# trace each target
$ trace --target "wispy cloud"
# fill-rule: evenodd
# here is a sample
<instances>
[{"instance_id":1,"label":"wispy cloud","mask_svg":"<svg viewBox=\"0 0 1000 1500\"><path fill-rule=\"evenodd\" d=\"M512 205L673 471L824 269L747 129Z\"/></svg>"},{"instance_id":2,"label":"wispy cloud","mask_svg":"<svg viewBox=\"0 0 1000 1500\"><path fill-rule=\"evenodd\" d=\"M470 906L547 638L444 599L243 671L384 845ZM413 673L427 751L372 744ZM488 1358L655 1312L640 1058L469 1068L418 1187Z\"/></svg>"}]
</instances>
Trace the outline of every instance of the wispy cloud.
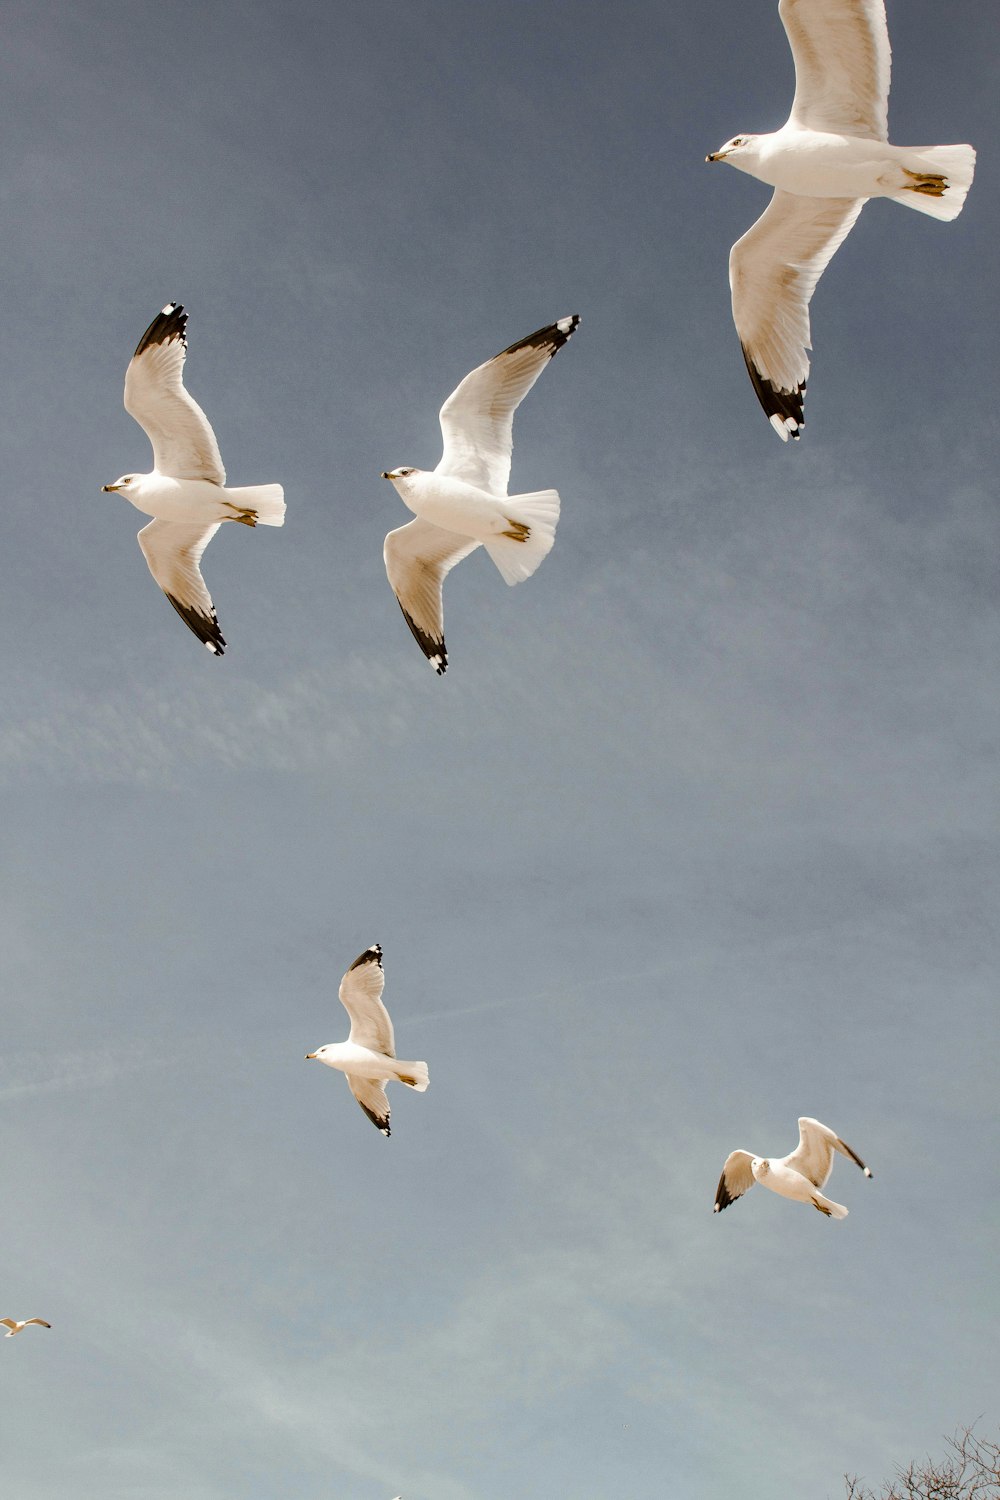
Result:
<instances>
[{"instance_id":1,"label":"wispy cloud","mask_svg":"<svg viewBox=\"0 0 1000 1500\"><path fill-rule=\"evenodd\" d=\"M49 1051L23 1051L0 1057L0 1103L35 1095L101 1088L134 1071L163 1066L164 1060L147 1043L133 1042L73 1052Z\"/></svg>"}]
</instances>

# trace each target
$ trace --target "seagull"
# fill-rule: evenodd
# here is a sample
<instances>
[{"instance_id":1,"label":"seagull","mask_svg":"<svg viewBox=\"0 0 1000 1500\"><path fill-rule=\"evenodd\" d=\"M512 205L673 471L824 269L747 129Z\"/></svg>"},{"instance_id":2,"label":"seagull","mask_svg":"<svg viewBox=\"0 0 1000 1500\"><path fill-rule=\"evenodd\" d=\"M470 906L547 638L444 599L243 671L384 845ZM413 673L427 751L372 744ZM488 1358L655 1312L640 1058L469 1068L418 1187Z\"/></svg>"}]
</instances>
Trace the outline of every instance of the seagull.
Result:
<instances>
[{"instance_id":1,"label":"seagull","mask_svg":"<svg viewBox=\"0 0 1000 1500\"><path fill-rule=\"evenodd\" d=\"M384 1087L386 1080L397 1080L420 1092L427 1091L429 1080L427 1064L422 1061L401 1061L396 1059L392 1022L381 1000L384 983L381 946L375 944L365 950L352 964L340 983L339 996L352 1022L348 1042L325 1045L306 1056L306 1060L318 1060L345 1073L350 1089L363 1111L384 1136L390 1137L390 1110Z\"/></svg>"},{"instance_id":2,"label":"seagull","mask_svg":"<svg viewBox=\"0 0 1000 1500\"><path fill-rule=\"evenodd\" d=\"M536 331L470 372L443 404L439 416L444 442L442 458L433 473L405 466L382 472L417 519L388 534L383 547L387 575L411 632L438 676L448 669L443 624L443 580L452 567L483 543L507 584L514 585L531 576L552 547L560 509L559 493L553 489L507 497L514 412L554 355L571 337L581 319L574 314Z\"/></svg>"},{"instance_id":3,"label":"seagull","mask_svg":"<svg viewBox=\"0 0 1000 1500\"><path fill-rule=\"evenodd\" d=\"M153 577L182 619L213 655L222 656L225 647L214 606L199 569L203 552L223 521L235 521L245 525L283 526L285 510L282 486L275 484L238 488L226 487L226 475L213 429L183 384L187 315L182 305L171 302L161 310L145 332L126 371L124 407L146 432L153 446L154 469L149 474L124 474L102 492L119 493L154 520L140 531L137 538Z\"/></svg>"},{"instance_id":4,"label":"seagull","mask_svg":"<svg viewBox=\"0 0 1000 1500\"><path fill-rule=\"evenodd\" d=\"M8 1328L5 1338L12 1338L26 1327L32 1325L36 1325L46 1328L51 1328L51 1324L40 1318L35 1318L19 1321L9 1318L0 1318L0 1324Z\"/></svg>"},{"instance_id":5,"label":"seagull","mask_svg":"<svg viewBox=\"0 0 1000 1500\"><path fill-rule=\"evenodd\" d=\"M797 82L790 117L778 132L736 135L705 160L724 161L775 188L768 209L730 251L730 279L733 315L751 382L770 423L783 441L801 436L810 348L809 302L820 277L870 197L885 197L945 221L957 217L973 179L976 155L970 144L899 148L888 144L887 110L890 79L890 48L883 0L780 0L778 8L793 54Z\"/></svg>"},{"instance_id":6,"label":"seagull","mask_svg":"<svg viewBox=\"0 0 1000 1500\"><path fill-rule=\"evenodd\" d=\"M733 1151L726 1160L719 1183L713 1212L720 1212L751 1188L756 1181L782 1196L811 1204L825 1216L843 1219L849 1213L847 1208L825 1197L821 1191L831 1175L835 1150L852 1159L868 1178L872 1177L871 1171L854 1151L827 1126L809 1116L798 1119L799 1143L795 1151L780 1159L763 1159L741 1150Z\"/></svg>"}]
</instances>

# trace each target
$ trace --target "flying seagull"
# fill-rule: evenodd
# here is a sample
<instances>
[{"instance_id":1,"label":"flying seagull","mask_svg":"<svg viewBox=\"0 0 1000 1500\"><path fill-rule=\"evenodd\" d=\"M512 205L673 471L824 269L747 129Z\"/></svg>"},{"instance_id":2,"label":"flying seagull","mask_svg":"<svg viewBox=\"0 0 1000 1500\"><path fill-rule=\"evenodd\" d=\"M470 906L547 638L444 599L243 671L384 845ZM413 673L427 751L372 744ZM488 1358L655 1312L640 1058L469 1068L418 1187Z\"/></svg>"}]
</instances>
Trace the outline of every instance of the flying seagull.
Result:
<instances>
[{"instance_id":1,"label":"flying seagull","mask_svg":"<svg viewBox=\"0 0 1000 1500\"><path fill-rule=\"evenodd\" d=\"M778 8L793 54L797 82L790 117L778 132L737 135L705 160L725 161L776 189L766 211L730 251L730 279L733 315L751 381L770 423L783 441L801 436L810 348L809 302L820 277L870 197L885 197L945 221L957 217L973 179L976 155L971 145L895 147L888 144L887 110L890 79L890 48L883 0L780 0Z\"/></svg>"},{"instance_id":2,"label":"flying seagull","mask_svg":"<svg viewBox=\"0 0 1000 1500\"><path fill-rule=\"evenodd\" d=\"M137 535L152 576L182 619L213 655L222 656L225 647L214 606L199 569L203 552L223 521L235 521L245 525L283 526L285 510L282 486L275 484L238 488L226 487L226 475L212 426L183 385L187 315L180 304L168 303L145 332L126 371L124 405L147 434L153 446L154 469L148 474L127 473L102 490L121 495L154 520Z\"/></svg>"},{"instance_id":3,"label":"flying seagull","mask_svg":"<svg viewBox=\"0 0 1000 1500\"><path fill-rule=\"evenodd\" d=\"M46 1328L51 1328L51 1324L40 1318L35 1318L19 1321L9 1318L0 1318L0 1325L5 1326L8 1330L5 1337L10 1338L21 1332L26 1326L37 1325Z\"/></svg>"},{"instance_id":4,"label":"flying seagull","mask_svg":"<svg viewBox=\"0 0 1000 1500\"><path fill-rule=\"evenodd\" d=\"M727 1158L719 1182L713 1212L720 1212L751 1188L755 1181L784 1197L811 1204L824 1215L842 1219L849 1213L847 1208L825 1197L821 1191L830 1177L835 1150L850 1158L869 1179L873 1174L856 1153L826 1125L811 1117L803 1117L799 1119L799 1144L793 1152L780 1159L763 1159L741 1150L733 1151Z\"/></svg>"},{"instance_id":5,"label":"flying seagull","mask_svg":"<svg viewBox=\"0 0 1000 1500\"><path fill-rule=\"evenodd\" d=\"M351 1091L366 1115L387 1138L390 1134L390 1110L385 1091L385 1082L396 1079L419 1092L426 1091L429 1081L427 1063L422 1061L401 1061L396 1058L392 1023L381 999L384 983L381 946L375 944L365 950L352 964L340 983L339 997L350 1017L351 1027L347 1042L325 1045L305 1056L307 1060L318 1060L345 1073Z\"/></svg>"},{"instance_id":6,"label":"flying seagull","mask_svg":"<svg viewBox=\"0 0 1000 1500\"><path fill-rule=\"evenodd\" d=\"M548 490L507 497L514 412L549 362L576 330L581 318L573 314L530 334L468 374L441 407L439 418L444 440L443 455L433 473L406 466L383 472L382 477L391 480L404 503L418 518L387 535L383 548L387 575L412 634L439 676L448 669L443 626L443 580L452 567L483 543L507 584L514 585L531 576L552 547L560 508L558 491Z\"/></svg>"}]
</instances>

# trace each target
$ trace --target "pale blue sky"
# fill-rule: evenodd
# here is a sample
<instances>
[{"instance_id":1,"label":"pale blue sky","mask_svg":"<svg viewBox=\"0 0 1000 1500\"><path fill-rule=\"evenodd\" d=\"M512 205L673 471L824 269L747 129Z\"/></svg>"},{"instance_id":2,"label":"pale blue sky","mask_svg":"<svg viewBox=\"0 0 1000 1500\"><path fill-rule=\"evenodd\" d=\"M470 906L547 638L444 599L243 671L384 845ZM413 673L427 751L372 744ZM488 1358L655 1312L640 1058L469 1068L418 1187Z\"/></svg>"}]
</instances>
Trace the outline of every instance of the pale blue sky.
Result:
<instances>
[{"instance_id":1,"label":"pale blue sky","mask_svg":"<svg viewBox=\"0 0 1000 1500\"><path fill-rule=\"evenodd\" d=\"M505 1500L518 1497L834 1500L847 1470L877 1480L963 1422L997 1423L995 1133L998 681L996 16L989 5L890 0L893 141L975 143L978 173L963 216L946 226L886 203L870 204L813 299L814 362L802 444L782 448L747 382L728 306L727 251L768 200L762 186L702 160L735 131L778 126L791 100L791 64L773 0L681 8L654 3L130 3L4 5L1 246L5 272L4 541L0 566L3 997L0 1312L51 1320L0 1349L5 1479L19 1500ZM410 637L383 575L382 536L407 518L381 469L438 460L437 407L468 369L534 328L575 311L583 324L524 404L515 427L514 489L559 486L564 508L555 548L533 581L509 590L481 552L448 579L449 675L436 680ZM229 651L212 660L156 591L135 541L140 516L99 486L149 459L146 439L120 405L125 363L153 313L173 297L190 311L187 384L212 419L232 483L283 482L289 514L282 532L225 528L204 559ZM335 987L352 957L381 941L399 1052L430 1063L428 1094L394 1091L392 1140L377 1135L338 1078L302 1058L347 1031ZM841 1160L830 1185L851 1216L835 1224L761 1192L714 1218L714 1186L728 1150L789 1151L799 1113L829 1121L874 1168L871 1184Z\"/></svg>"}]
</instances>

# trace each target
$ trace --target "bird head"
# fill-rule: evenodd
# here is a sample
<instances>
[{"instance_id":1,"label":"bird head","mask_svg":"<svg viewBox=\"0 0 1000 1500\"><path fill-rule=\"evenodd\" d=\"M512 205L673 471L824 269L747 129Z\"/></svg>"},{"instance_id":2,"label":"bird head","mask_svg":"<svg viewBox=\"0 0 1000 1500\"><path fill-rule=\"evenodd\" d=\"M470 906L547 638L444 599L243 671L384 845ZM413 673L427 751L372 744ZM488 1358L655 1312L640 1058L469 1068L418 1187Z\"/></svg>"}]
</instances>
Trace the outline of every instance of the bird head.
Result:
<instances>
[{"instance_id":1,"label":"bird head","mask_svg":"<svg viewBox=\"0 0 1000 1500\"><path fill-rule=\"evenodd\" d=\"M123 491L127 494L137 486L141 476L134 474L125 474L118 479L113 483L102 486L102 492L106 493Z\"/></svg>"},{"instance_id":2,"label":"bird head","mask_svg":"<svg viewBox=\"0 0 1000 1500\"><path fill-rule=\"evenodd\" d=\"M328 1046L322 1046L314 1052L305 1055L305 1060L316 1060L325 1061L325 1055L328 1050Z\"/></svg>"},{"instance_id":3,"label":"bird head","mask_svg":"<svg viewBox=\"0 0 1000 1500\"><path fill-rule=\"evenodd\" d=\"M411 467L398 467L390 471L382 471L381 478L390 480L398 487L406 488L413 476L420 474L421 470Z\"/></svg>"},{"instance_id":4,"label":"bird head","mask_svg":"<svg viewBox=\"0 0 1000 1500\"><path fill-rule=\"evenodd\" d=\"M770 1170L770 1164L768 1160L754 1157L751 1160L751 1170L756 1181L760 1181L762 1178L766 1177Z\"/></svg>"},{"instance_id":5,"label":"bird head","mask_svg":"<svg viewBox=\"0 0 1000 1500\"><path fill-rule=\"evenodd\" d=\"M744 166L749 164L750 160L755 160L757 154L756 150L757 136L744 134L734 137L728 141L717 151L706 156L706 162L713 162L731 160L734 166Z\"/></svg>"}]
</instances>

